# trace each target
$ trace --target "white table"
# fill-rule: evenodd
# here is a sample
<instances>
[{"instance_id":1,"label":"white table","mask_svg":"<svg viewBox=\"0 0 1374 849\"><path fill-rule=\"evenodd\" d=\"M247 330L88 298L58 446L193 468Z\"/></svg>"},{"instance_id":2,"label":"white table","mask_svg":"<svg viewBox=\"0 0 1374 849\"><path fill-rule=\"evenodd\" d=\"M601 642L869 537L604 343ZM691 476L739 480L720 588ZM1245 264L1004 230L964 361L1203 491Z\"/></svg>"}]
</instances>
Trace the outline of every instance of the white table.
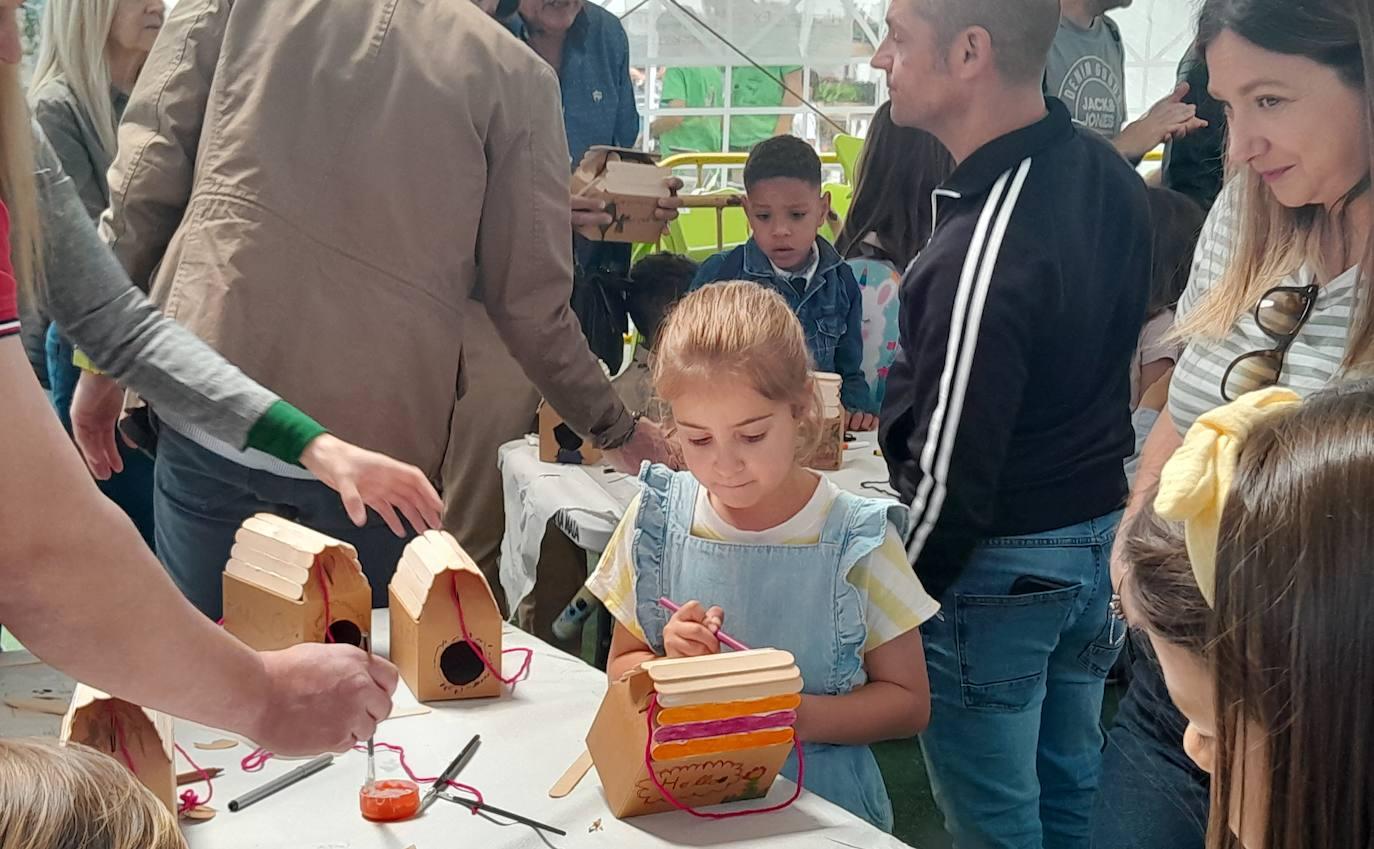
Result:
<instances>
[{"instance_id":1,"label":"white table","mask_svg":"<svg viewBox=\"0 0 1374 849\"><path fill-rule=\"evenodd\" d=\"M633 497L639 492L636 477L620 474L603 465L575 466L544 463L539 460L537 448L527 439L508 443L499 450L499 464L502 471L506 528L501 547L501 582L512 607L531 592L534 586L542 541L550 520L581 548L592 553L602 552ZM823 473L841 488L866 497L897 497L887 485L889 477L884 459L875 455L877 434L858 434L855 449L846 451L840 471Z\"/></svg>"},{"instance_id":2,"label":"white table","mask_svg":"<svg viewBox=\"0 0 1374 849\"><path fill-rule=\"evenodd\" d=\"M202 767L223 767L226 773L215 781L213 806L220 814L205 823L185 823L184 830L192 849L407 849L562 847L784 847L788 849L898 848L906 845L814 795L805 792L793 807L778 813L711 823L677 812L619 821L609 813L595 771L588 774L572 794L560 801L548 797L548 789L583 750L583 739L606 688L605 676L578 660L508 626L505 635L507 647L526 646L536 651L530 678L502 699L431 704L432 713L386 721L378 730L377 741L405 746L408 761L422 775L438 774L475 733L482 736L482 745L458 779L481 790L489 803L567 830L568 837L542 836L522 825L500 825L446 802L437 802L422 818L389 826L367 823L359 815L357 795L365 773L364 754L344 754L328 769L237 814L227 812L227 801L299 765L296 761L272 760L259 774L242 773L238 763L250 750L246 744L227 751L199 751L193 745L231 736L189 723L177 723L177 740ZM51 669L32 664L0 669L0 693L13 694L28 688L30 680L53 686ZM384 654L388 640L387 610L374 612L375 648ZM771 804L787 799L794 785L780 778L766 801ZM403 684L396 704L415 704ZM0 714L0 737L12 728ZM54 736L58 718L44 717ZM762 807L760 800L733 807ZM508 658L506 672L515 671Z\"/></svg>"}]
</instances>

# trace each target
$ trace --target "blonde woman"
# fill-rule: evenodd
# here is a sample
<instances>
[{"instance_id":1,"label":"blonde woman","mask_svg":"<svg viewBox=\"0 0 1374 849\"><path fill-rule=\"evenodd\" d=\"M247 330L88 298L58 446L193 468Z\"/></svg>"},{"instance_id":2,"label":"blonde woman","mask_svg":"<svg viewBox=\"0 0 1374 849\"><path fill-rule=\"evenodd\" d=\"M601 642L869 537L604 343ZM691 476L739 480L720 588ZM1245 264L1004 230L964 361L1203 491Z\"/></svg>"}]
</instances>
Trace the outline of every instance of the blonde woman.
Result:
<instances>
[{"instance_id":1,"label":"blonde woman","mask_svg":"<svg viewBox=\"0 0 1374 849\"><path fill-rule=\"evenodd\" d=\"M0 741L0 849L185 849L186 843L172 814L115 759L84 746L63 746L53 741L15 739Z\"/></svg>"},{"instance_id":2,"label":"blonde woman","mask_svg":"<svg viewBox=\"0 0 1374 849\"><path fill-rule=\"evenodd\" d=\"M29 92L34 113L94 220L110 205L106 175L115 154L117 124L144 63L162 25L165 8L163 0L45 0L40 47Z\"/></svg>"},{"instance_id":3,"label":"blonde woman","mask_svg":"<svg viewBox=\"0 0 1374 849\"><path fill-rule=\"evenodd\" d=\"M22 0L0 0L0 216L0 531L0 619L34 654L71 676L139 704L247 737L277 753L309 754L343 750L374 732L378 717L386 717L397 678L394 667L351 646L302 645L280 652L254 652L201 615L179 594L131 525L97 491L51 412L18 342L17 279L32 292L36 266L45 265L43 300L95 362L142 395L172 406L231 444L258 444L308 468L343 495L350 516L364 522L369 505L400 526L392 510L401 508L419 527L438 519L439 499L418 470L343 442L248 378L153 307L129 282L98 238L69 179L29 120L16 69L21 56L17 10ZM40 140L43 205L37 204L33 139Z\"/></svg>"},{"instance_id":4,"label":"blonde woman","mask_svg":"<svg viewBox=\"0 0 1374 849\"><path fill-rule=\"evenodd\" d=\"M89 216L95 221L110 204L106 174L114 158L118 120L161 26L165 9L162 0L47 0L43 11L41 43L29 94L35 117L76 189ZM130 517L151 546L154 540L153 491L153 463L151 458L124 444L119 451L124 471L100 483L101 490ZM37 326L30 332L43 334L44 360L50 395L64 427L72 430L70 411L80 372L73 362L75 350L55 322L45 329Z\"/></svg>"},{"instance_id":5,"label":"blonde woman","mask_svg":"<svg viewBox=\"0 0 1374 849\"><path fill-rule=\"evenodd\" d=\"M1210 71L1210 92L1227 108L1231 180L1211 213L1195 255L1191 280L1177 307L1177 327L1187 345L1172 377L1168 411L1155 425L1143 449L1132 506L1157 483L1160 470L1201 415L1252 390L1277 384L1306 396L1365 368L1374 354L1374 298L1369 275L1374 266L1374 204L1370 192L1374 129L1374 13L1368 0L1207 0L1200 13L1198 45ZM1156 666L1137 662L1137 675L1121 708L1104 764L1093 845L1201 847L1207 799L1204 781L1181 755L1182 719L1169 704ZM1170 823L1191 824L1187 834L1163 830ZM1121 583L1119 557L1113 557L1115 586Z\"/></svg>"}]
</instances>

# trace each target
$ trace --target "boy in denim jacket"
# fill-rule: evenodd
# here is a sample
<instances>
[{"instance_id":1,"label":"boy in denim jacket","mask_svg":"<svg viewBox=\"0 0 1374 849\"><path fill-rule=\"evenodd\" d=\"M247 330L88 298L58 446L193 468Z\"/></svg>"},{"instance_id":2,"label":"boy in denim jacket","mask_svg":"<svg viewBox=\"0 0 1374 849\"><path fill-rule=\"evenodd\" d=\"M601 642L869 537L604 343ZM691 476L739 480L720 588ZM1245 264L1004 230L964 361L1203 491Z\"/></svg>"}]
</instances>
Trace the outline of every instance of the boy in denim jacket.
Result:
<instances>
[{"instance_id":1,"label":"boy in denim jacket","mask_svg":"<svg viewBox=\"0 0 1374 849\"><path fill-rule=\"evenodd\" d=\"M847 425L850 430L871 430L877 427L877 416L862 368L862 298L858 282L850 268L831 245L817 234L829 215L829 196L821 193L822 161L809 143L788 134L763 141L752 150L744 170L745 208L753 235L746 244L706 260L692 284L693 290L714 282L746 279L780 292L800 320L817 370L842 375L841 401L849 415Z\"/></svg>"}]
</instances>

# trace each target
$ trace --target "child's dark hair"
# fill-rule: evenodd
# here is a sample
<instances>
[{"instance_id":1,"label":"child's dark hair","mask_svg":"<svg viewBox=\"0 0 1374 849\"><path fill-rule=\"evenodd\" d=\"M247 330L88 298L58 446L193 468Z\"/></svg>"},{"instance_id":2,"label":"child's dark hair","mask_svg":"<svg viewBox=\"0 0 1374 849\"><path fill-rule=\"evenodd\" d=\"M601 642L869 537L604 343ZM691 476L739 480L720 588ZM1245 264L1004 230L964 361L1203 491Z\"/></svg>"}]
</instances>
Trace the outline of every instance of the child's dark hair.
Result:
<instances>
[{"instance_id":1,"label":"child's dark hair","mask_svg":"<svg viewBox=\"0 0 1374 849\"><path fill-rule=\"evenodd\" d=\"M809 143L793 135L781 135L766 140L753 147L745 166L743 178L746 192L750 191L757 182L770 179L787 178L803 181L819 190L822 184L822 164L819 156Z\"/></svg>"},{"instance_id":2,"label":"child's dark hair","mask_svg":"<svg viewBox=\"0 0 1374 849\"><path fill-rule=\"evenodd\" d=\"M673 305L688 292L698 268L697 263L683 256L664 252L644 257L632 267L629 274L630 284L626 293L626 305L630 316L648 348L653 349L661 325Z\"/></svg>"},{"instance_id":3,"label":"child's dark hair","mask_svg":"<svg viewBox=\"0 0 1374 849\"><path fill-rule=\"evenodd\" d=\"M953 159L940 141L923 130L899 127L892 121L890 100L881 105L873 118L856 171L853 201L837 246L842 256L852 258L859 253L860 244L871 232L876 234L884 252L899 270L905 270L930 238L933 228L933 211L928 200L935 189L948 178L954 168Z\"/></svg>"},{"instance_id":4,"label":"child's dark hair","mask_svg":"<svg viewBox=\"0 0 1374 849\"><path fill-rule=\"evenodd\" d=\"M1152 318L1162 312L1175 307L1187 285L1198 240L1205 221L1205 213L1198 203L1182 193L1162 187L1150 187L1147 192L1152 232L1153 259L1151 285L1148 302L1147 317Z\"/></svg>"},{"instance_id":5,"label":"child's dark hair","mask_svg":"<svg viewBox=\"0 0 1374 849\"><path fill-rule=\"evenodd\" d=\"M1204 656L1213 632L1214 615L1199 589L1186 549L1183 526L1160 518L1153 508L1157 488L1148 493L1141 508L1123 527L1123 556L1128 568L1125 577L1137 622L1132 623L1165 641Z\"/></svg>"}]
</instances>

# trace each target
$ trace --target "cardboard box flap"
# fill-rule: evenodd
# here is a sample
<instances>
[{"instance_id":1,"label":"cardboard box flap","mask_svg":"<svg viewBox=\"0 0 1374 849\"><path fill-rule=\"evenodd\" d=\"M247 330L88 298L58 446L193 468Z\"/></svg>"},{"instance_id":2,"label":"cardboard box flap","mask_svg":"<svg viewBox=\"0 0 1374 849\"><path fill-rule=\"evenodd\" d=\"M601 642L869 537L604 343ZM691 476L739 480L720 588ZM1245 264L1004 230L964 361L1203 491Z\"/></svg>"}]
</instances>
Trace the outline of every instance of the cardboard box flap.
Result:
<instances>
[{"instance_id":1,"label":"cardboard box flap","mask_svg":"<svg viewBox=\"0 0 1374 849\"><path fill-rule=\"evenodd\" d=\"M657 682L682 681L690 679L729 675L792 667L796 664L793 655L786 651L774 649L756 649L751 651L724 653L702 657L659 659L645 662L641 667Z\"/></svg>"},{"instance_id":2,"label":"cardboard box flap","mask_svg":"<svg viewBox=\"0 0 1374 849\"><path fill-rule=\"evenodd\" d=\"M776 696L790 695L802 691L802 680L799 670L795 667L709 679L694 679L678 682L666 682L656 685L659 704L665 707L679 707L697 704L754 700Z\"/></svg>"},{"instance_id":3,"label":"cardboard box flap","mask_svg":"<svg viewBox=\"0 0 1374 849\"><path fill-rule=\"evenodd\" d=\"M615 163L649 166L658 170L658 156L635 149L600 145L595 145L588 149L572 176L571 189L573 194L582 194L601 176L605 174L610 164ZM666 196L666 185L663 190Z\"/></svg>"}]
</instances>

